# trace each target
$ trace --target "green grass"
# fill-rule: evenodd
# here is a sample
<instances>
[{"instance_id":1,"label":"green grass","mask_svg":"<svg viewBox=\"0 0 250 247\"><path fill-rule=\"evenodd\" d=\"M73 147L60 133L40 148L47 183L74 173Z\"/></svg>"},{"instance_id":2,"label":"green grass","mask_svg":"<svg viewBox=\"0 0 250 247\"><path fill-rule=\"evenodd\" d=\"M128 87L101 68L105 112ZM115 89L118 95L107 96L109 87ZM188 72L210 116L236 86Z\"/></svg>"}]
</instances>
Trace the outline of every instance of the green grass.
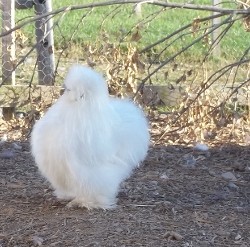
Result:
<instances>
[{"instance_id":1,"label":"green grass","mask_svg":"<svg viewBox=\"0 0 250 247\"><path fill-rule=\"evenodd\" d=\"M179 28L191 22L196 18L200 18L211 15L209 12L180 9L168 9L161 11L161 7L144 4L142 8L142 18L137 17L134 13L133 9L133 5L124 5L118 9L118 5L114 6L101 7L95 8L89 13L90 9L77 10L55 16L54 21L57 24L54 29L55 45L58 50L68 43L84 47L85 45L92 44L92 46L99 46L103 44L104 37L112 43L120 43L125 46L131 39L132 34L136 32L138 26L141 37L139 41L133 42L140 50L145 47L170 34ZM249 47L249 42L250 34L245 32L241 22L239 20L229 31L222 41L221 46L223 57L229 59L240 57L243 52ZM158 54L169 43L174 42L164 53L164 58L168 57L189 44L196 38L202 34L203 30L194 35L188 29L183 32L183 37L173 42L173 38L164 43L155 47L149 52ZM205 54L209 45L203 39L182 55L187 59L196 59ZM53 8L54 10L64 6L75 5L91 2L102 2L99 0L87 0L83 1L79 0L66 0L62 1L53 1ZM17 21L25 17L33 14L33 10L18 10L16 19ZM33 23L23 29L24 34L34 40L34 32L33 27ZM211 0L196 0L195 4L211 4ZM233 7L236 5L232 4L226 6ZM148 23L144 21L153 18ZM152 18L157 11L159 13ZM183 2L177 0L174 2Z\"/></svg>"}]
</instances>

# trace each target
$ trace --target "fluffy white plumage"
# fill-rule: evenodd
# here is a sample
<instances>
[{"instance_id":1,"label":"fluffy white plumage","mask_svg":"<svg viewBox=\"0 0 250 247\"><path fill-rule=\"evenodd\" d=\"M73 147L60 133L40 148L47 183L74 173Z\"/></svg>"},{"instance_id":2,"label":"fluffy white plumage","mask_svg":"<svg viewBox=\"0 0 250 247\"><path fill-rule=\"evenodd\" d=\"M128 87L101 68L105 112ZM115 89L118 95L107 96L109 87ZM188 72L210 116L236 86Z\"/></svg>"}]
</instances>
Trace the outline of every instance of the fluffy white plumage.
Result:
<instances>
[{"instance_id":1,"label":"fluffy white plumage","mask_svg":"<svg viewBox=\"0 0 250 247\"><path fill-rule=\"evenodd\" d=\"M77 206L89 208L101 208L106 209L115 206L120 183L130 175L132 171L146 156L149 144L149 138L148 125L143 113L133 102L109 97L107 85L103 77L99 74L90 68L79 65L74 65L70 69L64 81L65 87L65 92L58 100L35 125L32 131L31 140L32 153L41 172L49 181L52 185L58 198L63 199L72 200L67 206Z\"/></svg>"}]
</instances>

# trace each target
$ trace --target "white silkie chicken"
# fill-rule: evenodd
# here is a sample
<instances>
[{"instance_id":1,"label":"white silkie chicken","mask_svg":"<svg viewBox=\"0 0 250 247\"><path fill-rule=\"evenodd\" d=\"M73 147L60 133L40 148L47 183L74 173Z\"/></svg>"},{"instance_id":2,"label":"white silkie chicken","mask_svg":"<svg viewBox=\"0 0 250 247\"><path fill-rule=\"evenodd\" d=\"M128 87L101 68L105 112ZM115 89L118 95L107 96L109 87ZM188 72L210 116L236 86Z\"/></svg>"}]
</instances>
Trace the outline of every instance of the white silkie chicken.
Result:
<instances>
[{"instance_id":1,"label":"white silkie chicken","mask_svg":"<svg viewBox=\"0 0 250 247\"><path fill-rule=\"evenodd\" d=\"M149 144L149 134L147 121L142 111L132 102L125 100L109 97L107 85L102 76L90 68L79 65L75 65L70 68L65 80L65 92L40 120L35 124L31 136L31 144L32 152L39 169L52 185L55 190L56 196L60 199L70 200L68 206L74 206L85 207L89 209L96 208L108 209L116 206L116 198L119 188L120 183L130 175L132 171L146 156Z\"/></svg>"}]
</instances>

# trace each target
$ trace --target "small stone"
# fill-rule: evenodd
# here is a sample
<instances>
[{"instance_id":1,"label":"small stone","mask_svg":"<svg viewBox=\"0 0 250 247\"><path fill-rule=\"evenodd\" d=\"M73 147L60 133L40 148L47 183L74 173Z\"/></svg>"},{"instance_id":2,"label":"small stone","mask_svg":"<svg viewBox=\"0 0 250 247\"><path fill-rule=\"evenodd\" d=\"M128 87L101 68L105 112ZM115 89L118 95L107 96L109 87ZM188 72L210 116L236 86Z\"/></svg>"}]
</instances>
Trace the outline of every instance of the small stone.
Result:
<instances>
[{"instance_id":1,"label":"small stone","mask_svg":"<svg viewBox=\"0 0 250 247\"><path fill-rule=\"evenodd\" d=\"M13 143L12 145L14 149L19 150L23 149L22 148L22 146L16 143Z\"/></svg>"},{"instance_id":2,"label":"small stone","mask_svg":"<svg viewBox=\"0 0 250 247\"><path fill-rule=\"evenodd\" d=\"M42 245L44 241L41 237L35 236L34 237L33 235L32 240L35 245L41 246Z\"/></svg>"},{"instance_id":3,"label":"small stone","mask_svg":"<svg viewBox=\"0 0 250 247\"><path fill-rule=\"evenodd\" d=\"M164 172L160 177L160 178L165 180L169 179L169 178Z\"/></svg>"},{"instance_id":4,"label":"small stone","mask_svg":"<svg viewBox=\"0 0 250 247\"><path fill-rule=\"evenodd\" d=\"M14 152L10 150L3 150L0 154L0 158L7 159L13 158L14 156Z\"/></svg>"},{"instance_id":5,"label":"small stone","mask_svg":"<svg viewBox=\"0 0 250 247\"><path fill-rule=\"evenodd\" d=\"M183 239L183 236L176 232L172 231L168 232L168 230L164 235L163 237L168 239L169 240L175 240L179 241Z\"/></svg>"},{"instance_id":6,"label":"small stone","mask_svg":"<svg viewBox=\"0 0 250 247\"><path fill-rule=\"evenodd\" d=\"M220 229L217 231L217 235L222 236L228 237L232 234L228 231L226 231L222 229Z\"/></svg>"},{"instance_id":7,"label":"small stone","mask_svg":"<svg viewBox=\"0 0 250 247\"><path fill-rule=\"evenodd\" d=\"M228 183L228 187L231 189L238 189L239 187L232 182L231 181Z\"/></svg>"},{"instance_id":8,"label":"small stone","mask_svg":"<svg viewBox=\"0 0 250 247\"><path fill-rule=\"evenodd\" d=\"M232 181L237 181L237 179L233 173L231 172L224 172L226 173L222 173L221 175L225 180Z\"/></svg>"},{"instance_id":9,"label":"small stone","mask_svg":"<svg viewBox=\"0 0 250 247\"><path fill-rule=\"evenodd\" d=\"M240 240L242 238L240 234L237 234L235 238L236 241Z\"/></svg>"},{"instance_id":10,"label":"small stone","mask_svg":"<svg viewBox=\"0 0 250 247\"><path fill-rule=\"evenodd\" d=\"M215 171L209 170L208 173L211 177L212 176L216 177L217 175Z\"/></svg>"},{"instance_id":11,"label":"small stone","mask_svg":"<svg viewBox=\"0 0 250 247\"><path fill-rule=\"evenodd\" d=\"M206 144L198 143L193 147L195 149L193 150L201 151L205 152L209 150L209 148Z\"/></svg>"}]
</instances>

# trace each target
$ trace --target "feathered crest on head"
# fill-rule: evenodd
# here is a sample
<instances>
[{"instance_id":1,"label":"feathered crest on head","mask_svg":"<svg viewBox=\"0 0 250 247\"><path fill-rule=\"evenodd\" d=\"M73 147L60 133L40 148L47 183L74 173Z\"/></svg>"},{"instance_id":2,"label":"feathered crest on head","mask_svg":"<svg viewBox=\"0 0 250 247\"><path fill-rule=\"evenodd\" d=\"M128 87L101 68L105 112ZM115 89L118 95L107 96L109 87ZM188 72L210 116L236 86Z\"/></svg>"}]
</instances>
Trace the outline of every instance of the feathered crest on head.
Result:
<instances>
[{"instance_id":1,"label":"feathered crest on head","mask_svg":"<svg viewBox=\"0 0 250 247\"><path fill-rule=\"evenodd\" d=\"M91 100L100 101L104 100L108 98L108 91L107 84L104 78L99 73L88 67L77 64L74 64L69 70L64 81L65 95L69 96L70 100L75 101L86 100L84 101Z\"/></svg>"}]
</instances>

